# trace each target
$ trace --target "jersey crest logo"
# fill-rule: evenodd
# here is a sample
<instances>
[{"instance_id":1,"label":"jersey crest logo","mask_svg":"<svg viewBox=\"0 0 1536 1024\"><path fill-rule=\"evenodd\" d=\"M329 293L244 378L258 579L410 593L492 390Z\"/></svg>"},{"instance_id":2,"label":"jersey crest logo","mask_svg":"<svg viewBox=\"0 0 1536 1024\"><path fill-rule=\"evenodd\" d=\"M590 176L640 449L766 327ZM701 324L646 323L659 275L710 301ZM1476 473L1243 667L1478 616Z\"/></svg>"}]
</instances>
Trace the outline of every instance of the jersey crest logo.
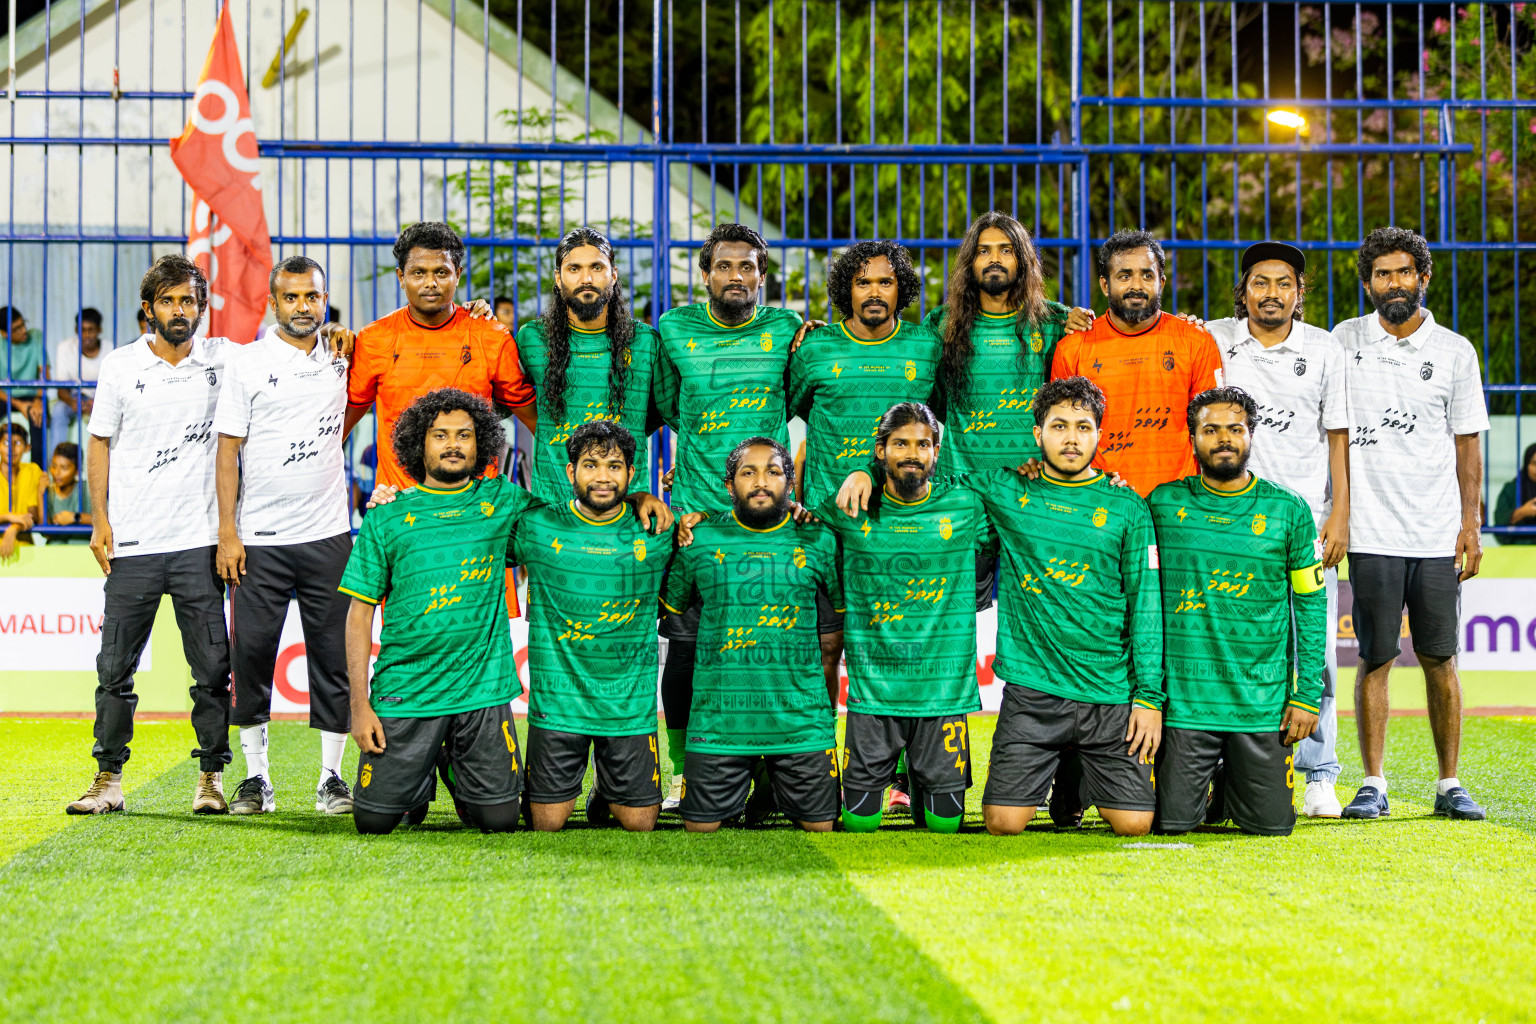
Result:
<instances>
[{"instance_id":1,"label":"jersey crest logo","mask_svg":"<svg viewBox=\"0 0 1536 1024\"><path fill-rule=\"evenodd\" d=\"M1175 367L1175 359L1172 350L1165 350L1163 354L1162 364L1164 371L1172 371Z\"/></svg>"},{"instance_id":2,"label":"jersey crest logo","mask_svg":"<svg viewBox=\"0 0 1536 1024\"><path fill-rule=\"evenodd\" d=\"M1107 523L1108 514L1106 509L1100 507L1095 509L1092 518L1092 522L1095 527L1102 527Z\"/></svg>"},{"instance_id":3,"label":"jersey crest logo","mask_svg":"<svg viewBox=\"0 0 1536 1024\"><path fill-rule=\"evenodd\" d=\"M1433 364L1429 361L1425 361L1421 366L1419 373L1421 379L1426 381L1432 378L1433 372Z\"/></svg>"},{"instance_id":4,"label":"jersey crest logo","mask_svg":"<svg viewBox=\"0 0 1536 1024\"><path fill-rule=\"evenodd\" d=\"M643 562L647 556L647 550L644 538L637 538L633 544L633 552L635 560Z\"/></svg>"},{"instance_id":5,"label":"jersey crest logo","mask_svg":"<svg viewBox=\"0 0 1536 1024\"><path fill-rule=\"evenodd\" d=\"M1255 514L1251 523L1252 532L1256 535L1261 535L1265 532L1267 523L1266 516L1262 514Z\"/></svg>"},{"instance_id":6,"label":"jersey crest logo","mask_svg":"<svg viewBox=\"0 0 1536 1024\"><path fill-rule=\"evenodd\" d=\"M367 788L371 781L371 763L364 763L361 770L360 777L360 784L361 788Z\"/></svg>"},{"instance_id":7,"label":"jersey crest logo","mask_svg":"<svg viewBox=\"0 0 1536 1024\"><path fill-rule=\"evenodd\" d=\"M914 360L907 360L905 366L905 378L909 381L914 381L916 374L916 366Z\"/></svg>"},{"instance_id":8,"label":"jersey crest logo","mask_svg":"<svg viewBox=\"0 0 1536 1024\"><path fill-rule=\"evenodd\" d=\"M1037 354L1042 352L1044 344L1042 334L1038 331L1034 331L1029 340L1029 345L1032 352Z\"/></svg>"},{"instance_id":9,"label":"jersey crest logo","mask_svg":"<svg viewBox=\"0 0 1536 1024\"><path fill-rule=\"evenodd\" d=\"M623 361L626 366L632 365L632 353L629 348L625 348L623 355Z\"/></svg>"},{"instance_id":10,"label":"jersey crest logo","mask_svg":"<svg viewBox=\"0 0 1536 1024\"><path fill-rule=\"evenodd\" d=\"M723 563L726 557L723 550L717 548L713 556L717 563Z\"/></svg>"},{"instance_id":11,"label":"jersey crest logo","mask_svg":"<svg viewBox=\"0 0 1536 1024\"><path fill-rule=\"evenodd\" d=\"M332 363L333 369L338 378L344 377L347 372L347 365L345 361L337 360Z\"/></svg>"},{"instance_id":12,"label":"jersey crest logo","mask_svg":"<svg viewBox=\"0 0 1536 1024\"><path fill-rule=\"evenodd\" d=\"M1185 508L1181 507L1176 514L1177 517L1181 523L1187 516L1187 512Z\"/></svg>"},{"instance_id":13,"label":"jersey crest logo","mask_svg":"<svg viewBox=\"0 0 1536 1024\"><path fill-rule=\"evenodd\" d=\"M793 561L796 568L800 569L804 569L806 565L806 557L803 547L796 547L793 552Z\"/></svg>"},{"instance_id":14,"label":"jersey crest logo","mask_svg":"<svg viewBox=\"0 0 1536 1024\"><path fill-rule=\"evenodd\" d=\"M1293 371L1296 376L1304 376L1307 370L1307 365L1304 357L1298 356L1293 366Z\"/></svg>"},{"instance_id":15,"label":"jersey crest logo","mask_svg":"<svg viewBox=\"0 0 1536 1024\"><path fill-rule=\"evenodd\" d=\"M403 522L408 526L413 526L416 521L416 517L411 513L408 512L403 518Z\"/></svg>"},{"instance_id":16,"label":"jersey crest logo","mask_svg":"<svg viewBox=\"0 0 1536 1024\"><path fill-rule=\"evenodd\" d=\"M215 370L210 368L205 371L205 376L210 387L217 385L217 376ZM1424 373L1425 379L1427 379L1428 375Z\"/></svg>"},{"instance_id":17,"label":"jersey crest logo","mask_svg":"<svg viewBox=\"0 0 1536 1024\"><path fill-rule=\"evenodd\" d=\"M939 522L939 530L941 537L945 540L949 540L952 536L953 531L950 517L942 517Z\"/></svg>"},{"instance_id":18,"label":"jersey crest logo","mask_svg":"<svg viewBox=\"0 0 1536 1024\"><path fill-rule=\"evenodd\" d=\"M763 332L760 336L760 344L763 351L767 352L772 350L773 346L773 339L771 333L767 332Z\"/></svg>"},{"instance_id":19,"label":"jersey crest logo","mask_svg":"<svg viewBox=\"0 0 1536 1024\"><path fill-rule=\"evenodd\" d=\"M479 507L483 514L488 517L494 513L495 509L494 504L487 502L480 502Z\"/></svg>"}]
</instances>

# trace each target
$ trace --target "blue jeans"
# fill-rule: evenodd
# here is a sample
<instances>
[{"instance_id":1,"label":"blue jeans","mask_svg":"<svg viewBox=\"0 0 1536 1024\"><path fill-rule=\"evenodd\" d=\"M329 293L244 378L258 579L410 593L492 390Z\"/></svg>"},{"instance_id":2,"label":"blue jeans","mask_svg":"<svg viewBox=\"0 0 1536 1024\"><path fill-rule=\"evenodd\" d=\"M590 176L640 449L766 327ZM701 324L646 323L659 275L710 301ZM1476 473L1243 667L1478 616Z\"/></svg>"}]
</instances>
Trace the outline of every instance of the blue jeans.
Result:
<instances>
[{"instance_id":1,"label":"blue jeans","mask_svg":"<svg viewBox=\"0 0 1536 1024\"><path fill-rule=\"evenodd\" d=\"M1336 752L1337 722L1336 706L1338 593L1337 568L1325 570L1328 633L1323 674L1323 688L1318 725L1313 734L1297 743L1294 758L1295 771L1306 771L1306 782L1323 781L1333 783L1341 771Z\"/></svg>"}]
</instances>

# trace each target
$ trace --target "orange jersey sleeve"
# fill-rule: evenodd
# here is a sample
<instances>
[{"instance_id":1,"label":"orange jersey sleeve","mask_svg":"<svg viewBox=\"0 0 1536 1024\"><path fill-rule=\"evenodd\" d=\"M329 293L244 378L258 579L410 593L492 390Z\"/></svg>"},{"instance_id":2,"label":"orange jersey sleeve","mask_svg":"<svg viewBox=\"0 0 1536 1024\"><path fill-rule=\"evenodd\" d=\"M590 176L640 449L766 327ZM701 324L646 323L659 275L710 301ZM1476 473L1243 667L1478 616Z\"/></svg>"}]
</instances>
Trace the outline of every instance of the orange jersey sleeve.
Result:
<instances>
[{"instance_id":1,"label":"orange jersey sleeve","mask_svg":"<svg viewBox=\"0 0 1536 1024\"><path fill-rule=\"evenodd\" d=\"M514 408L526 405L535 401L535 390L522 371L517 345L511 334L501 330L499 340L492 340L487 344L497 346L490 384L494 400L502 405Z\"/></svg>"},{"instance_id":2,"label":"orange jersey sleeve","mask_svg":"<svg viewBox=\"0 0 1536 1024\"><path fill-rule=\"evenodd\" d=\"M1055 349L1050 370L1050 379L1056 380L1078 375L1077 358L1082 342L1083 334L1076 333L1063 336Z\"/></svg>"},{"instance_id":3,"label":"orange jersey sleeve","mask_svg":"<svg viewBox=\"0 0 1536 1024\"><path fill-rule=\"evenodd\" d=\"M1191 373L1189 395L1190 400L1204 391L1224 385L1224 376L1220 352L1213 336L1203 329L1187 325L1193 329L1189 333L1187 342L1190 350Z\"/></svg>"},{"instance_id":4,"label":"orange jersey sleeve","mask_svg":"<svg viewBox=\"0 0 1536 1024\"><path fill-rule=\"evenodd\" d=\"M384 338L387 329L381 326L385 321L376 321L359 332L355 342L352 361L349 371L347 400L349 405L362 406L372 405L376 398L380 379L388 363L389 344Z\"/></svg>"}]
</instances>

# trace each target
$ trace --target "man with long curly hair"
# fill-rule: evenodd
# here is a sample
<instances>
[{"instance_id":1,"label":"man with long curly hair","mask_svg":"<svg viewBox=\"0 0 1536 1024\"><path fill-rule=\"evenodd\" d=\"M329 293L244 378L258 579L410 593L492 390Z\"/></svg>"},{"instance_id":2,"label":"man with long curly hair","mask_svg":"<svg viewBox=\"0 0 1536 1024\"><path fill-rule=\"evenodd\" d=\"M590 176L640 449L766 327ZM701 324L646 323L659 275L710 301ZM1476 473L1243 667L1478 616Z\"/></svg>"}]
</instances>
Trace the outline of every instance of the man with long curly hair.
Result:
<instances>
[{"instance_id":1,"label":"man with long curly hair","mask_svg":"<svg viewBox=\"0 0 1536 1024\"><path fill-rule=\"evenodd\" d=\"M649 326L633 320L609 240L597 231L583 226L566 234L555 251L550 300L542 315L519 329L516 339L524 370L538 393L530 490L539 499L559 504L569 500L566 443L580 424L605 419L621 424L635 439L634 480L648 480L645 440L654 424L647 419L659 335Z\"/></svg>"}]
</instances>

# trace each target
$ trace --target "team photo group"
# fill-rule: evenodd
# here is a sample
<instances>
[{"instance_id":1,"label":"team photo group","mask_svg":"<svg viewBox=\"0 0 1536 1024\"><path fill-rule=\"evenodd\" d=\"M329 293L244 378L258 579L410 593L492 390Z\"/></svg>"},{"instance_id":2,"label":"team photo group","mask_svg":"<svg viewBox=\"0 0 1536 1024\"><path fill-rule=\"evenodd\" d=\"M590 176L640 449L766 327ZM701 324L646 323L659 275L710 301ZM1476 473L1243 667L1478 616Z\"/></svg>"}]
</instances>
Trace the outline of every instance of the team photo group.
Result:
<instances>
[{"instance_id":1,"label":"team photo group","mask_svg":"<svg viewBox=\"0 0 1536 1024\"><path fill-rule=\"evenodd\" d=\"M274 669L291 598L302 620L311 725L321 736L313 806L377 835L423 822L434 799L447 799L469 828L561 830L582 803L588 823L646 832L674 813L691 833L782 818L807 831L871 832L898 815L934 832L958 832L977 784L987 833L1017 836L1043 810L1057 827L1075 827L1089 807L1118 835L1177 834L1228 821L1250 835L1289 836L1298 815L1372 819L1390 814L1384 764L1390 669L1408 636L1423 671L1439 778L1435 812L1464 820L1486 815L1457 777L1462 709L1457 671L1459 586L1479 571L1484 401L1475 349L1423 305L1434 269L1425 239L1395 226L1370 232L1355 261L1372 313L1323 329L1306 323L1307 255L1284 242L1257 242L1242 252L1229 317L1207 322L1163 309L1166 254L1151 233L1118 231L1095 254L1104 314L1054 303L1033 239L1015 218L993 211L976 219L949 260L942 304L911 320L923 284L907 250L892 241L858 241L827 262L824 323L761 301L771 266L765 239L743 224L718 224L696 252L706 300L665 311L654 329L630 306L611 243L589 227L561 238L542 314L517 324L511 301L457 303L466 245L446 223L416 223L393 250L404 307L356 332L329 322L326 268L302 255L280 260L270 275L271 328L249 345L200 335L208 282L187 257L162 256L140 283L146 333L102 360L85 451L92 549L105 576L91 783L70 814L121 812L134 735L134 675L163 596L170 596L190 671L196 814L263 815L278 806L267 758ZM1353 707L1366 779L1347 804L1338 792L1336 633L1348 613L1360 648ZM976 615L994 603L1000 706L989 758L974 766L967 716L980 710ZM377 432L377 485L355 539L345 443L370 410ZM508 616L527 617L526 739L511 705L523 692ZM666 425L677 443L653 477L652 435ZM225 795L235 728L246 774ZM1354 605L1339 608L1340 564L1346 564ZM791 451L790 419L804 420L804 446ZM513 420L533 439L514 460ZM359 749L356 776L343 768L349 736Z\"/></svg>"}]
</instances>

